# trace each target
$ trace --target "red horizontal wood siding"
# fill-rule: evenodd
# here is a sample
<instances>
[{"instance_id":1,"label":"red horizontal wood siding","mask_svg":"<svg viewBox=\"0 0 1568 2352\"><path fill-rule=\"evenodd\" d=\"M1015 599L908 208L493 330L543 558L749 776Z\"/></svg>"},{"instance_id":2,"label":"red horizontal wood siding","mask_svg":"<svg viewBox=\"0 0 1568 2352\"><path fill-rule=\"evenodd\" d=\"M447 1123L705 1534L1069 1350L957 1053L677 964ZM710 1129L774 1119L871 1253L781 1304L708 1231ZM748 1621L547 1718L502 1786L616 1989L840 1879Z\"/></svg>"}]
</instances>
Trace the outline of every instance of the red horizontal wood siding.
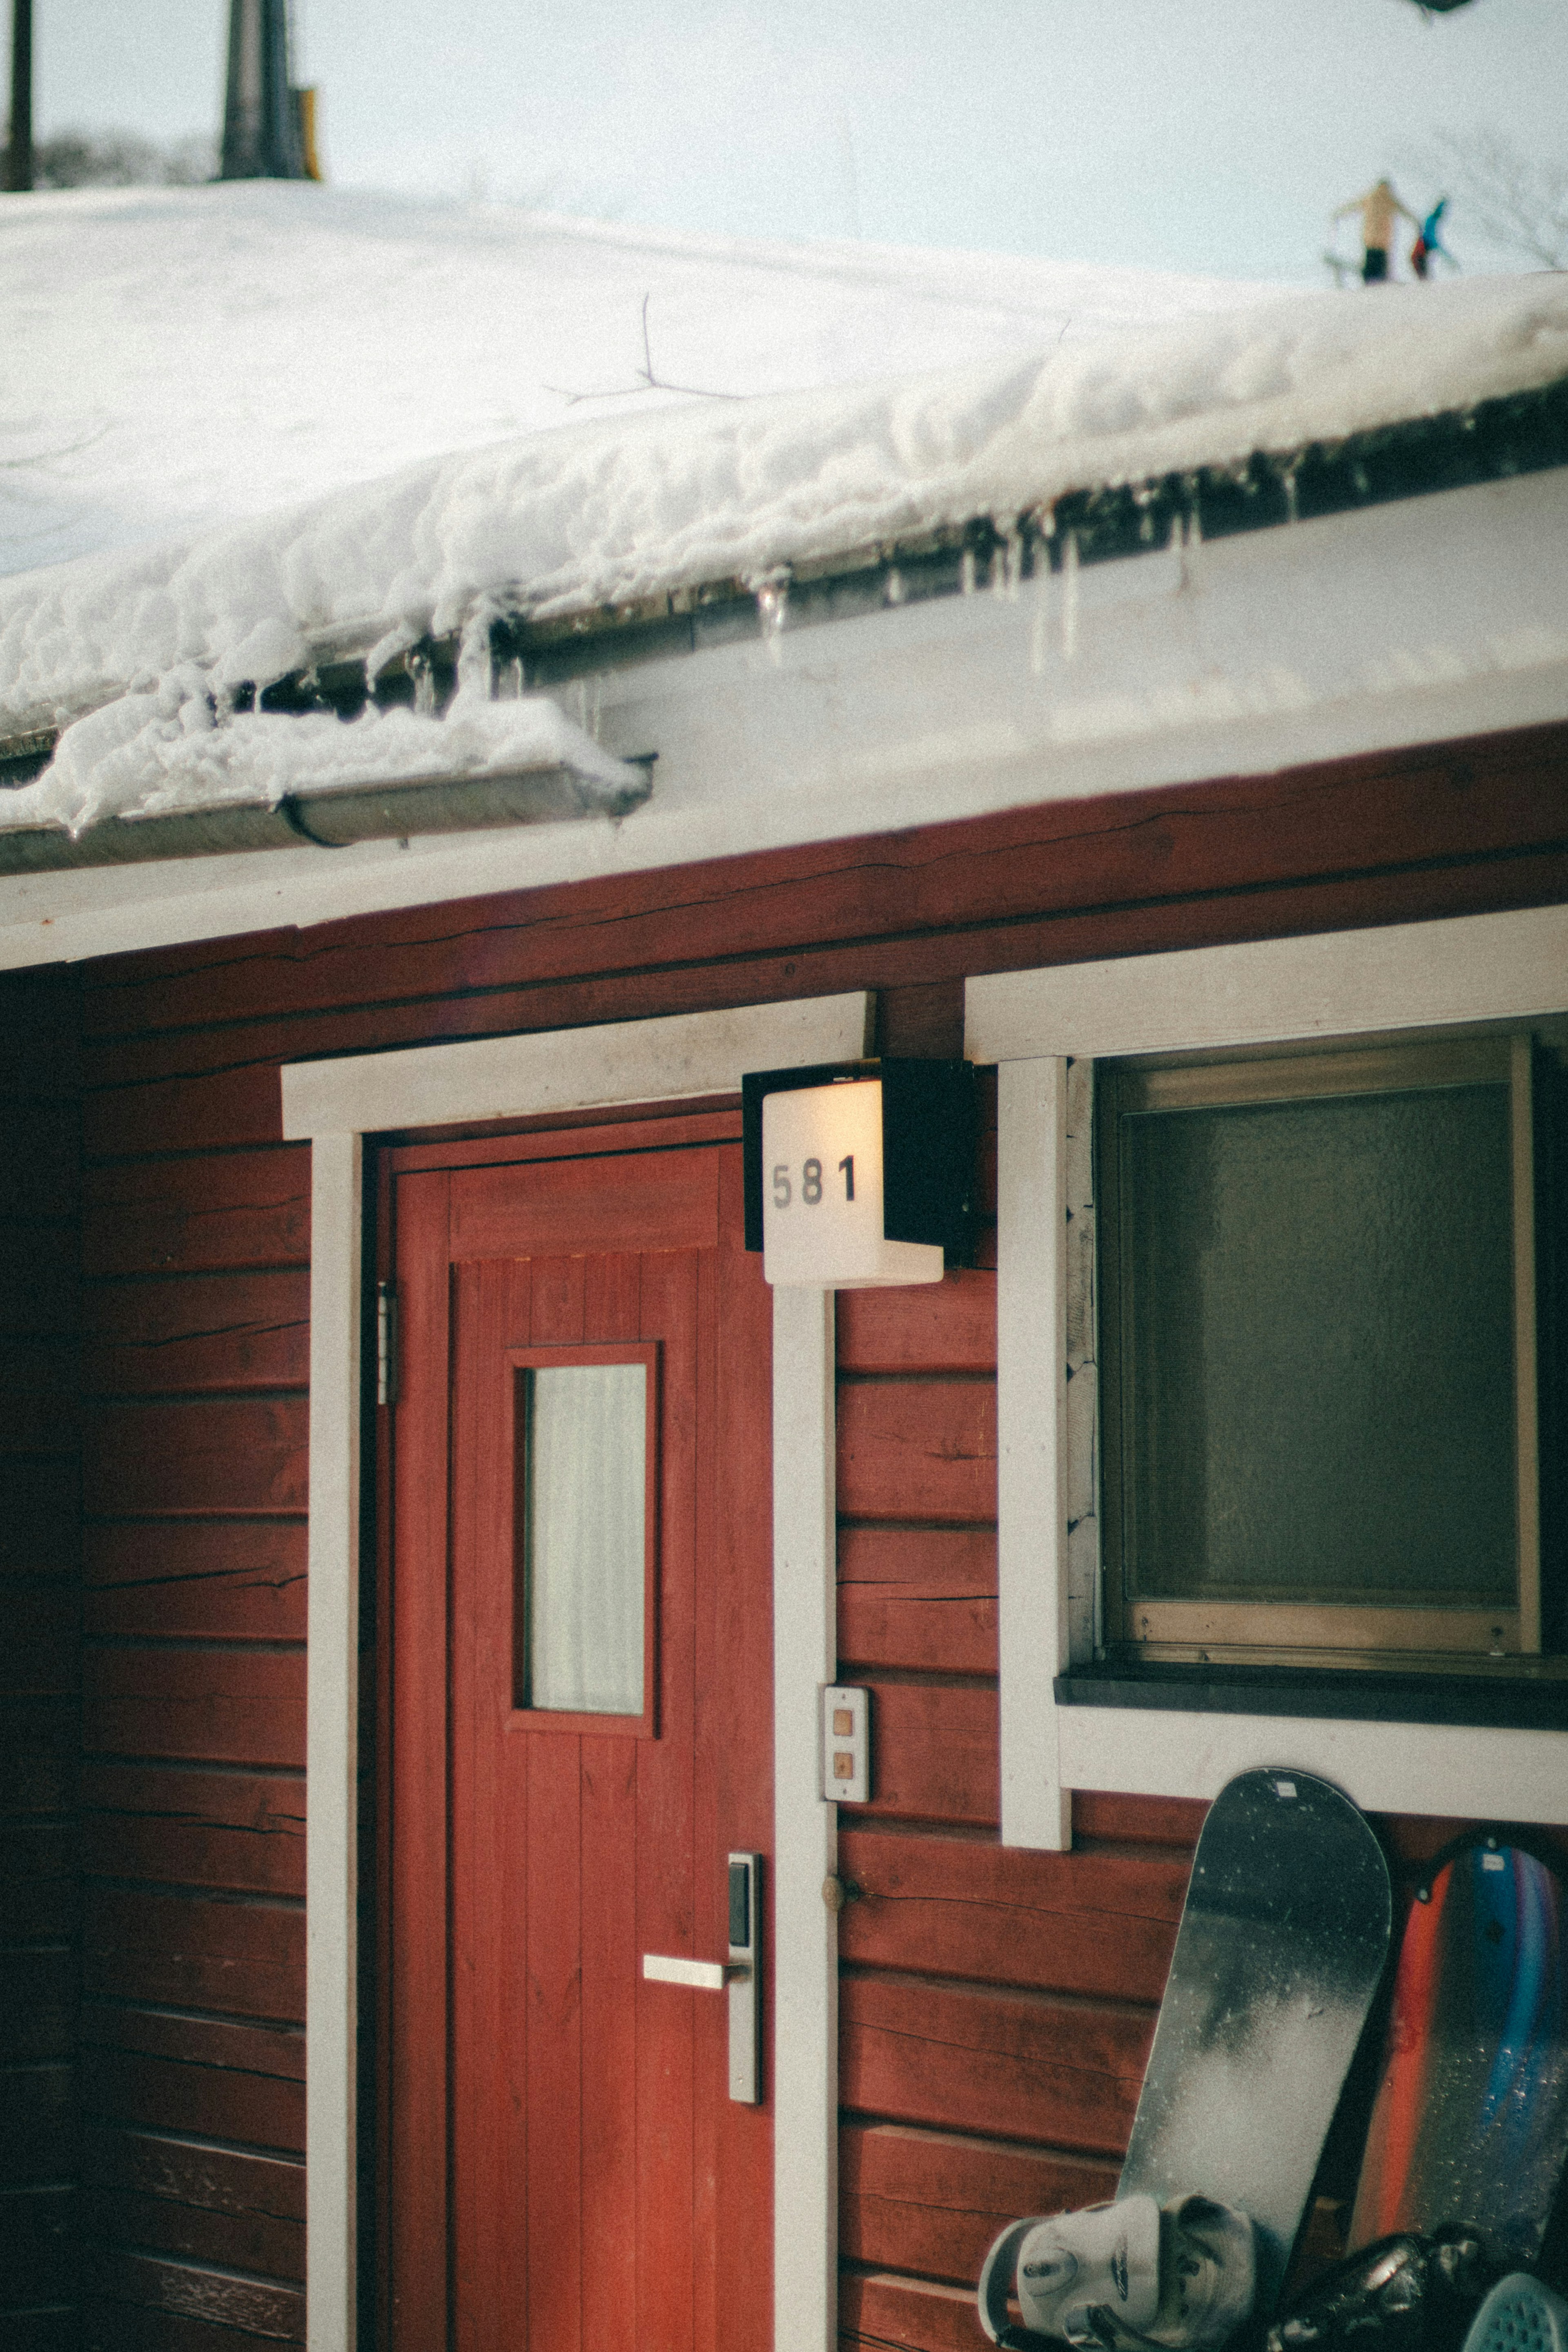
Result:
<instances>
[{"instance_id":1,"label":"red horizontal wood siding","mask_svg":"<svg viewBox=\"0 0 1568 2352\"><path fill-rule=\"evenodd\" d=\"M991 1528L919 1528L841 1527L838 1545L838 1642L841 1667L875 1661L897 1669L924 1668L994 1676L997 1668L996 1539Z\"/></svg>"},{"instance_id":2,"label":"red horizontal wood siding","mask_svg":"<svg viewBox=\"0 0 1568 2352\"><path fill-rule=\"evenodd\" d=\"M88 1451L82 1497L88 1513L99 1517L300 1514L307 1505L308 1408L304 1398L206 1397L192 1401L103 1404L98 1409Z\"/></svg>"},{"instance_id":3,"label":"red horizontal wood siding","mask_svg":"<svg viewBox=\"0 0 1568 2352\"><path fill-rule=\"evenodd\" d=\"M260 1151L233 1151L172 1161L90 1167L86 1176L83 1272L88 1276L167 1274L308 1266L309 1253L309 1148L297 1143Z\"/></svg>"},{"instance_id":4,"label":"red horizontal wood siding","mask_svg":"<svg viewBox=\"0 0 1568 2352\"><path fill-rule=\"evenodd\" d=\"M304 1633L309 1149L280 1139L281 1062L874 986L887 1050L957 1051L965 973L1568 897L1563 728L1310 770L1012 812L982 820L112 958L57 982L16 983L0 1032L0 1103L26 1121L31 1160L0 1153L0 1219L17 1216L50 1262L9 1291L26 1327L0 1339L0 1425L11 1433L0 1583L28 1593L4 1720L46 1829L75 1818L77 1510L87 1500L81 1805L93 2086L86 2124L89 2352L236 2352L298 2333L300 2272L298 2078L279 2062L301 2023ZM1102 2192L1124 2119L1200 1807L1082 1798L1071 1857L1004 1855L996 1836L994 1286L984 1220L977 1270L927 1289L841 1301L841 1654L874 1693L877 1798L844 1837L844 1869L864 1890L844 1911L845 2079L862 2101L844 2126L845 2330L913 2347L975 2344L970 2284L993 2221ZM0 2146L0 2166L75 2161L68 2059L47 2056L5 2077L22 2123ZM47 1838L14 1848L28 1919L74 1933L76 1852ZM65 1990L39 1988L38 2013L73 2019L78 1965L67 1941ZM81 1422L69 1316L78 1276L89 1348ZM946 2020L962 2031L947 2070L922 2056ZM74 1202L78 1084L85 1151L78 1251Z\"/></svg>"},{"instance_id":5,"label":"red horizontal wood siding","mask_svg":"<svg viewBox=\"0 0 1568 2352\"><path fill-rule=\"evenodd\" d=\"M996 1508L996 1406L994 1380L933 1378L927 1380L840 1381L837 1445L839 1506L841 1517L876 1519L918 1518L974 1523L994 1522Z\"/></svg>"},{"instance_id":6,"label":"red horizontal wood siding","mask_svg":"<svg viewBox=\"0 0 1568 2352\"><path fill-rule=\"evenodd\" d=\"M89 1882L84 1901L83 1990L89 1996L283 2022L303 2021L304 1906L280 1901L168 1892L99 1880Z\"/></svg>"},{"instance_id":7,"label":"red horizontal wood siding","mask_svg":"<svg viewBox=\"0 0 1568 2352\"><path fill-rule=\"evenodd\" d=\"M87 1529L84 1543L84 1624L89 1636L289 1642L305 1635L306 1528L303 1520L274 1519L246 1521L197 1519L100 1524Z\"/></svg>"},{"instance_id":8,"label":"red horizontal wood siding","mask_svg":"<svg viewBox=\"0 0 1568 2352\"><path fill-rule=\"evenodd\" d=\"M301 1773L210 1771L179 1766L88 1759L83 1765L81 1781L83 1860L85 1868L100 1875L299 1897L304 1894L305 1783Z\"/></svg>"},{"instance_id":9,"label":"red horizontal wood siding","mask_svg":"<svg viewBox=\"0 0 1568 2352\"><path fill-rule=\"evenodd\" d=\"M997 1829L995 1276L981 1271L949 1275L939 1286L843 1297L838 1318L840 1673L873 1690L873 1801L840 1814L840 1873L851 1895L841 1914L841 2326L845 2343L887 2341L930 2352L978 2341L972 2289L991 2238L1019 2214L1092 2200L1113 2190L1182 1905L1201 1807L1153 1815L1124 1801L1065 1855L1002 1849Z\"/></svg>"},{"instance_id":10,"label":"red horizontal wood siding","mask_svg":"<svg viewBox=\"0 0 1568 2352\"><path fill-rule=\"evenodd\" d=\"M841 2252L854 2263L914 2271L932 2280L960 2284L974 2278L995 2235L1019 2215L1085 2205L1113 2195L1118 2168L1105 2161L1008 2142L894 2124L845 2124L841 2134Z\"/></svg>"},{"instance_id":11,"label":"red horizontal wood siding","mask_svg":"<svg viewBox=\"0 0 1568 2352\"><path fill-rule=\"evenodd\" d=\"M530 1020L524 1005L531 991L577 982L579 1005L625 1000L628 982L664 971L672 988L699 962L770 971L766 995L829 992L852 965L872 986L928 982L945 973L1016 968L1149 946L1334 927L1359 898L1368 921L1388 920L1396 876L1411 878L1398 911L1447 911L1460 895L1492 904L1539 900L1564 887L1562 781L1568 728L1555 726L1248 778L1065 802L956 823L423 908L235 942L204 942L117 960L88 1001L89 1034L106 1041L170 1036L162 1075L227 1063L241 1090L259 1061L246 1024L277 1023L268 1052L290 1060L338 1049L335 1016L380 1004L386 1035L412 1011L446 1034L558 1024L558 1013ZM1524 898L1511 898L1508 866L1534 865Z\"/></svg>"},{"instance_id":12,"label":"red horizontal wood siding","mask_svg":"<svg viewBox=\"0 0 1568 2352\"><path fill-rule=\"evenodd\" d=\"M157 2246L169 2254L188 2256L298 2283L304 2276L304 2168L300 2162L89 2121L84 2129L82 2155L83 2202L87 2232L98 2240Z\"/></svg>"},{"instance_id":13,"label":"red horizontal wood siding","mask_svg":"<svg viewBox=\"0 0 1568 2352\"><path fill-rule=\"evenodd\" d=\"M971 1838L881 1833L856 1812L841 1835L841 1868L859 1891L841 1916L840 1955L846 1963L974 1979L1000 1985L1157 2004L1161 1997L1185 1893L1188 1868L1184 1853L1163 1857L1082 1852L1063 1855L1040 1854Z\"/></svg>"}]
</instances>

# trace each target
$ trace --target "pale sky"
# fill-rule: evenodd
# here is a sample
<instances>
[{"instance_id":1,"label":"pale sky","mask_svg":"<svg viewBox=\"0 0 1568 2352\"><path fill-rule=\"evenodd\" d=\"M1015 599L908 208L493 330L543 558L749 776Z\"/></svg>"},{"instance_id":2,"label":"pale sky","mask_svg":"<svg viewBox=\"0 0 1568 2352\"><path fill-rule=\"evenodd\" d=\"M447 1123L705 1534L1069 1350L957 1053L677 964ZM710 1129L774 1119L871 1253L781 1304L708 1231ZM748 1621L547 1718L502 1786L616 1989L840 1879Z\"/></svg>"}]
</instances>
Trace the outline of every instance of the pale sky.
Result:
<instances>
[{"instance_id":1,"label":"pale sky","mask_svg":"<svg viewBox=\"0 0 1568 2352\"><path fill-rule=\"evenodd\" d=\"M1386 171L1418 210L1446 191L1430 144L1437 134L1494 127L1540 160L1568 164L1568 0L1485 0L1429 18L1407 0L296 0L298 76L319 85L323 159L335 184L531 203L643 225L751 237L843 236L1322 284L1331 209ZM38 129L112 124L162 137L215 127L227 0L35 0ZM1454 207L1447 240L1468 268L1496 266Z\"/></svg>"}]
</instances>

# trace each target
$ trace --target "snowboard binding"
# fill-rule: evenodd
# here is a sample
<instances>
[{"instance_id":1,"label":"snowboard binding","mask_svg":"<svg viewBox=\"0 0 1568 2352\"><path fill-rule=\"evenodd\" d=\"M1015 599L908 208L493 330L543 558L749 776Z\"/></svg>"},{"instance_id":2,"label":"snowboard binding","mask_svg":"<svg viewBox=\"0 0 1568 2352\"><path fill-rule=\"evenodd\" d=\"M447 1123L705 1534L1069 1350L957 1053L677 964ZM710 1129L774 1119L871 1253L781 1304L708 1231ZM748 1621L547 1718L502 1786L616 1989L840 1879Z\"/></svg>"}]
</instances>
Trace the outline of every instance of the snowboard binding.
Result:
<instances>
[{"instance_id":1,"label":"snowboard binding","mask_svg":"<svg viewBox=\"0 0 1568 2352\"><path fill-rule=\"evenodd\" d=\"M1006 2352L1029 2352L1051 2339L1121 2352L1154 2346L1170 2352L1218 2352L1251 2313L1256 2291L1254 2231L1247 2215L1197 2194L1181 2195L1160 2203L1153 2195L1137 2194L1088 2209L1012 2223L993 2243L982 2270L977 2298L984 2332ZM1024 2322L1020 2327L1009 2320L1009 2294L1016 2294Z\"/></svg>"},{"instance_id":2,"label":"snowboard binding","mask_svg":"<svg viewBox=\"0 0 1568 2352\"><path fill-rule=\"evenodd\" d=\"M1451 2224L1428 2236L1408 2231L1386 2236L1352 2254L1313 2284L1291 2312L1271 2326L1263 2339L1263 2352L1343 2352L1352 2345L1360 2352L1459 2352L1495 2272L1479 2235L1465 2225Z\"/></svg>"}]
</instances>

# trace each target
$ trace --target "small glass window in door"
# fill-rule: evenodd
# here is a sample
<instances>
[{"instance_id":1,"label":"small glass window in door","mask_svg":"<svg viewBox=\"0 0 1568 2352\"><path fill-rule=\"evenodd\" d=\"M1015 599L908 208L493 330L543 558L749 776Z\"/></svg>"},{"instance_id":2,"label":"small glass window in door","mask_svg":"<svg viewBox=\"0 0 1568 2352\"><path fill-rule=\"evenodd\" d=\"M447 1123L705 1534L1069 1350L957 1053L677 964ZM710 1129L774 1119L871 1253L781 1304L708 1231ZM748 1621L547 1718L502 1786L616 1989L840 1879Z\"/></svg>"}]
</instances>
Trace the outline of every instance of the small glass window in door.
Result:
<instances>
[{"instance_id":1,"label":"small glass window in door","mask_svg":"<svg viewBox=\"0 0 1568 2352\"><path fill-rule=\"evenodd\" d=\"M540 1361L517 1366L520 1590L517 1706L558 1715L645 1717L650 1566L650 1361Z\"/></svg>"}]
</instances>

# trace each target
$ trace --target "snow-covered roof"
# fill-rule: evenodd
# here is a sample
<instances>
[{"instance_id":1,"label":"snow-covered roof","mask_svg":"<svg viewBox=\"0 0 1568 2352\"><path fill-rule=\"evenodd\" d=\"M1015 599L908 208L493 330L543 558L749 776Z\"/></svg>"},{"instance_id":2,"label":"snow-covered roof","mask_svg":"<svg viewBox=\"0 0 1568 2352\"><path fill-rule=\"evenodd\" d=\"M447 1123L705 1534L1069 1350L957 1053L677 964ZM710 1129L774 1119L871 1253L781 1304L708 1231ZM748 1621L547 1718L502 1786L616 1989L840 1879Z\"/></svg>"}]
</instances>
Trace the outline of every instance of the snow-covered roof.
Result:
<instances>
[{"instance_id":1,"label":"snow-covered roof","mask_svg":"<svg viewBox=\"0 0 1568 2352\"><path fill-rule=\"evenodd\" d=\"M174 791L162 742L192 727L193 673L217 699L350 652L378 667L432 633L486 633L497 615L588 618L737 585L770 597L792 575L863 562L988 517L1004 534L1071 493L1281 454L1535 390L1568 379L1568 279L1551 275L1308 296L923 257L703 245L575 226L456 215L471 247L464 352L493 331L506 342L532 429L169 542L125 547L0 583L0 739L56 727L124 697L112 790L61 741L52 771L12 799L13 821L48 814L77 825L135 803L125 745L141 740L146 794ZM222 248L235 286L246 285L243 230L260 249L322 191L224 190L142 197L124 213L139 234L172 239L174 292L188 299L204 237ZM317 421L318 462L344 467L359 398L382 449L396 404L329 345L303 355L277 402ZM353 198L332 213L332 267L301 263L305 322L288 319L289 287L258 269L252 289L270 334L308 338L310 318L346 293L352 241L391 235L388 208L358 216ZM254 427L262 469L277 470L280 432L262 429L267 373L232 364L210 393L216 420L187 425L193 446ZM642 365L641 293L649 293L653 374L737 397L636 395L540 407L543 379L582 392ZM52 197L0 239L48 234L59 217L102 234L114 221ZM888 366L952 355L955 342L988 351L969 364L889 377ZM480 411L454 390L451 440L478 439ZM855 373L877 365L873 380L764 391L757 384ZM507 311L501 252L538 316ZM413 434L436 431L445 401L426 392ZM392 275L410 270L415 228L402 219ZM248 401L236 428L220 401L238 382ZM143 698L184 676L168 715ZM686 322L664 357L665 300ZM206 766L196 760L183 804L199 804ZM437 273L448 250L422 215ZM122 279L105 263L106 299L123 300ZM649 285L658 265L679 299ZM211 499L224 467L208 455Z\"/></svg>"},{"instance_id":2,"label":"snow-covered roof","mask_svg":"<svg viewBox=\"0 0 1568 2352\"><path fill-rule=\"evenodd\" d=\"M0 224L0 574L214 528L382 477L410 463L600 416L632 416L682 397L641 383L646 347L660 383L747 396L960 364L1053 341L1223 310L1262 299L1267 287L1152 272L846 243L789 244L706 237L534 215L512 206L423 200L294 184L243 183L189 189L83 190L7 198Z\"/></svg>"}]
</instances>

